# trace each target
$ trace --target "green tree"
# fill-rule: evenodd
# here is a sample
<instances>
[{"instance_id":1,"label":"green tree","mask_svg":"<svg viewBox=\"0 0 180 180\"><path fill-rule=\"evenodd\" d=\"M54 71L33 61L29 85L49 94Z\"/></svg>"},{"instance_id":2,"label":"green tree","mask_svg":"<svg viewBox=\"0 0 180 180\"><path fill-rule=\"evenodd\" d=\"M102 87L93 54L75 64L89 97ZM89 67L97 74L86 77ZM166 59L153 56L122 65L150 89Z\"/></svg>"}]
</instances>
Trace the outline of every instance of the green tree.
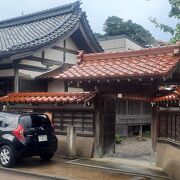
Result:
<instances>
[{"instance_id":1,"label":"green tree","mask_svg":"<svg viewBox=\"0 0 180 180\"><path fill-rule=\"evenodd\" d=\"M179 23L177 24L175 29L169 26L158 22L159 21L155 18L149 17L151 18L149 18L151 22L155 24L155 26L159 28L165 32L168 32L172 34L171 42L174 43L175 43L175 42L180 40L180 25ZM169 0L170 6L171 4L171 9L169 13L169 17L174 17L172 18L180 19L180 0Z\"/></svg>"},{"instance_id":2,"label":"green tree","mask_svg":"<svg viewBox=\"0 0 180 180\"><path fill-rule=\"evenodd\" d=\"M116 16L112 16L107 18L104 24L103 30L105 31L105 36L125 35L126 35L140 43L144 45L149 45L154 43L155 41L154 37L151 34L148 30L144 29L141 25L134 23L130 20L126 21L123 21L123 19Z\"/></svg>"},{"instance_id":3,"label":"green tree","mask_svg":"<svg viewBox=\"0 0 180 180\"><path fill-rule=\"evenodd\" d=\"M100 39L104 37L105 36L99 33L94 33L94 34L97 39Z\"/></svg>"}]
</instances>

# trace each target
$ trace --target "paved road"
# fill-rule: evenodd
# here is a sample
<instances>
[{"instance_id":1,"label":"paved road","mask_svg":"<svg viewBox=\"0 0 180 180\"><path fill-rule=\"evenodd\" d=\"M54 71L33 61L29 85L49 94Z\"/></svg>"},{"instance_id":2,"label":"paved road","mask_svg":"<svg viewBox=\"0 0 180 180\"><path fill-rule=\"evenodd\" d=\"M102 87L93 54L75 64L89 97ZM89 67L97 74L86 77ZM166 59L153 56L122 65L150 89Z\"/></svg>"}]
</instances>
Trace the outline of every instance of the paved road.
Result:
<instances>
[{"instance_id":1,"label":"paved road","mask_svg":"<svg viewBox=\"0 0 180 180\"><path fill-rule=\"evenodd\" d=\"M23 179L30 180L36 180L34 179L38 180L42 180L42 178L36 177L31 177L27 175L23 175L21 174L8 172L2 171L0 171L0 179L7 180L7 179L10 180L25 180Z\"/></svg>"}]
</instances>

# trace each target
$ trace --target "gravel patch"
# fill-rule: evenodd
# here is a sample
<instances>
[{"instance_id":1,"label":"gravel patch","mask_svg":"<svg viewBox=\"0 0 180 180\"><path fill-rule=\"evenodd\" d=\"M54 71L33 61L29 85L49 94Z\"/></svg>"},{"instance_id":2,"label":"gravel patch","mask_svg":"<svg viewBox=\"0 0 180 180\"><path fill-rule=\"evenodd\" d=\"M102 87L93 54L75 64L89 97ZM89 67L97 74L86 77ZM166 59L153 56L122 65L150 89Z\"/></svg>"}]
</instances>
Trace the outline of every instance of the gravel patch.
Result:
<instances>
[{"instance_id":1,"label":"gravel patch","mask_svg":"<svg viewBox=\"0 0 180 180\"><path fill-rule=\"evenodd\" d=\"M111 154L108 154L107 156L123 158L132 159L142 160L146 160L152 162L154 162L155 161L153 153L152 144L152 139L148 137L143 138L143 140L141 141L136 138L138 137L124 137L121 143L122 144L117 144L115 147L115 153Z\"/></svg>"}]
</instances>

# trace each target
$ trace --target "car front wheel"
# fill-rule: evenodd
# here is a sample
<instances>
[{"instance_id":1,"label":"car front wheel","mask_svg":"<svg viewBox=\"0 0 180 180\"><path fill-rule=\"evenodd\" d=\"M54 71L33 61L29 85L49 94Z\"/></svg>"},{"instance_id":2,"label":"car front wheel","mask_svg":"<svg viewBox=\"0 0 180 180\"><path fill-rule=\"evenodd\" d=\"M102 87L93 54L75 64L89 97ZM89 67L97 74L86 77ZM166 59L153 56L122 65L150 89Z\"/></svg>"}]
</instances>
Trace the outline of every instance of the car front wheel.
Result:
<instances>
[{"instance_id":1,"label":"car front wheel","mask_svg":"<svg viewBox=\"0 0 180 180\"><path fill-rule=\"evenodd\" d=\"M6 168L11 167L15 164L15 156L13 151L12 148L6 145L5 145L1 147L0 150L0 162L3 167L8 167Z\"/></svg>"}]
</instances>

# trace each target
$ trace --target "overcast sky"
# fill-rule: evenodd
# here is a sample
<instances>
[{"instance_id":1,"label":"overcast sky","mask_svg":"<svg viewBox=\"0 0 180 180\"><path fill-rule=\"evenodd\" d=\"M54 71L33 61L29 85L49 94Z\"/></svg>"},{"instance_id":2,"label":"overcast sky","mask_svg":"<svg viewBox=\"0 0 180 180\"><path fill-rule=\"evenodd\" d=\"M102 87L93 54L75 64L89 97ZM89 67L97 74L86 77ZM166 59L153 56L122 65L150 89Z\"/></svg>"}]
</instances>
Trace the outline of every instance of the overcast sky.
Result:
<instances>
[{"instance_id":1,"label":"overcast sky","mask_svg":"<svg viewBox=\"0 0 180 180\"><path fill-rule=\"evenodd\" d=\"M92 30L95 32L103 33L102 28L103 30L103 25L108 16L112 16L115 15L126 20L131 19L132 21L141 25L152 33L155 38L161 40L168 41L171 35L163 32L155 28L153 24L148 21L149 16L157 18L162 23L170 25L174 27L177 22L177 20L173 18L168 18L168 14L170 10L170 6L167 0L82 0L82 6L83 11L86 11L87 17L91 26ZM0 13L0 19L2 20L13 17L19 16L22 14L26 14L58 6L73 2L75 0L1 0Z\"/></svg>"}]
</instances>

